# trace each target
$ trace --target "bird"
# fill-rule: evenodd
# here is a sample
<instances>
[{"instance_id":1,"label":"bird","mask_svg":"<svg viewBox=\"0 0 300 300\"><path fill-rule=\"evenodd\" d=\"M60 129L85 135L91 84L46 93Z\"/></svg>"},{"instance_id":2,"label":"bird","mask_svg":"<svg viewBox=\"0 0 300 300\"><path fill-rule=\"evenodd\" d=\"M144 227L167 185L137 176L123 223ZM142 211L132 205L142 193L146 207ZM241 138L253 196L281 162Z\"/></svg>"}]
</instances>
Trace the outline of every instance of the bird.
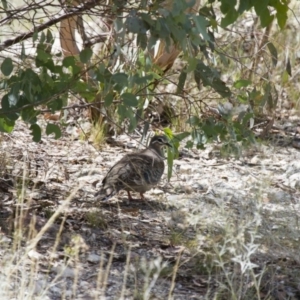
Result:
<instances>
[{"instance_id":1,"label":"bird","mask_svg":"<svg viewBox=\"0 0 300 300\"><path fill-rule=\"evenodd\" d=\"M140 192L141 200L145 200L144 193L158 184L163 174L165 166L164 163L164 156L162 150L165 146L172 147L165 135L157 135L152 138L148 147L145 149L139 152L127 154L110 169L102 181L102 185L99 191L95 195L95 199L98 200L105 201L115 195L121 190L127 191L128 199L132 200L131 192Z\"/></svg>"}]
</instances>

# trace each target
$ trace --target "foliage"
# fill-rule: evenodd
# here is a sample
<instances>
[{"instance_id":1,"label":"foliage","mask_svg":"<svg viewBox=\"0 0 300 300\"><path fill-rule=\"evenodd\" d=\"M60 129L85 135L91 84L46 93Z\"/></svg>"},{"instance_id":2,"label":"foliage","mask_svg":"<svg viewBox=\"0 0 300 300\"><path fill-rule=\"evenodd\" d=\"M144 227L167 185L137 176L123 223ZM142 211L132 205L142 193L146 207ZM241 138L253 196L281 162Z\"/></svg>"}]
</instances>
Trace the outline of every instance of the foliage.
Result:
<instances>
[{"instance_id":1,"label":"foliage","mask_svg":"<svg viewBox=\"0 0 300 300\"><path fill-rule=\"evenodd\" d=\"M2 50L14 43L21 43L20 61L7 57L1 62L1 71L3 75L0 85L2 95L0 115L0 132L11 132L17 120L21 118L30 125L34 141L38 142L41 138L42 131L37 121L43 107L53 112L62 110L67 104L69 92L78 95L91 104L95 101L95 95L98 95L97 101L106 109L115 105L119 125L124 124L129 132L133 131L142 119L144 110L155 97L152 92L157 82L162 82L165 76L153 62L151 54L157 42L164 41L167 51L174 45L182 51L182 58L186 64L178 79L177 95L185 96L184 86L192 73L195 85L201 92L205 86L221 98L217 114L207 114L191 109L186 122L190 129L175 138L170 130L169 135L177 144L183 137L192 136L185 146L201 148L208 142L212 140L226 141L226 146L238 142L248 142L253 140L251 129L255 117L266 104L273 110L277 102L275 85L265 75L263 83L258 90L253 79L241 77L230 87L223 81L220 71L213 65L213 61L220 61L226 65L224 54L216 50L216 34L221 27L227 29L246 11L253 9L259 18L262 27L269 27L275 18L279 26L283 30L287 20L288 2L276 0L262 2L246 0L239 3L238 8L236 1L221 0L217 1L211 0L197 11L191 9L197 1L174 1L172 7L166 7L162 1L155 1L149 8L147 1L142 1L138 4L127 4L123 6L116 0L111 8L111 13L114 18L115 50L107 56L100 57L100 61L93 61L93 51L88 47L84 48L78 56L68 56L63 58L62 53L53 53L52 48L54 40L51 30L40 26L37 31L25 37L31 37L36 51L34 65L28 63L30 57L25 51L23 35L0 45ZM248 104L250 109L241 111L234 120L232 111L222 111L221 99L234 99L240 104ZM136 36L136 46L134 54L126 59L122 55L122 49L131 39ZM58 124L49 123L46 128L46 134L54 134L56 139L62 135ZM278 61L277 48L269 41L267 45L274 68ZM80 13L88 13L92 6L87 4L80 8ZM14 18L6 4L5 9L6 14L14 22ZM221 21L216 17L219 1L222 17ZM111 63L115 55L119 61L119 65ZM84 72L90 76L89 80L83 79ZM290 62L286 69L290 75ZM77 15L75 10L72 14Z\"/></svg>"}]
</instances>

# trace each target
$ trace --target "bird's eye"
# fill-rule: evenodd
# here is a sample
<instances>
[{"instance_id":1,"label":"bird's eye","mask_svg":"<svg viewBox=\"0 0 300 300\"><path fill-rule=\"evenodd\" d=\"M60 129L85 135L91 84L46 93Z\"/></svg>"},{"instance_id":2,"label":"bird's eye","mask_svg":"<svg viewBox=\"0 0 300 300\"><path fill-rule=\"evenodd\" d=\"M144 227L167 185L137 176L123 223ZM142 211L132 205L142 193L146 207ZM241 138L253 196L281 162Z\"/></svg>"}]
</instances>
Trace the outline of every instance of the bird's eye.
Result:
<instances>
[{"instance_id":1,"label":"bird's eye","mask_svg":"<svg viewBox=\"0 0 300 300\"><path fill-rule=\"evenodd\" d=\"M158 141L158 142L163 143L164 143L163 139L159 138Z\"/></svg>"}]
</instances>

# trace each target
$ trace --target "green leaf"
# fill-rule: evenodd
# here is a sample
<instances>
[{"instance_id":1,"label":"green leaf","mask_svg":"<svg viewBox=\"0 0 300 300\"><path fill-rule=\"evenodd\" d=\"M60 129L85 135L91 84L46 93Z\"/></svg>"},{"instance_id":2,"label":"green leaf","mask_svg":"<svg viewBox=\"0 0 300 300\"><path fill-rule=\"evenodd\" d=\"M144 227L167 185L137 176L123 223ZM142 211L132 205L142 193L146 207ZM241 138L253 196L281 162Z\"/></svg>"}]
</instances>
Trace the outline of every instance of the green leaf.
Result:
<instances>
[{"instance_id":1,"label":"green leaf","mask_svg":"<svg viewBox=\"0 0 300 300\"><path fill-rule=\"evenodd\" d=\"M138 74L134 74L131 79L131 83L133 84L142 85L146 84L150 81L153 80L153 75L151 74L149 74L145 76L140 77Z\"/></svg>"},{"instance_id":2,"label":"green leaf","mask_svg":"<svg viewBox=\"0 0 300 300\"><path fill-rule=\"evenodd\" d=\"M290 77L291 75L292 77L291 65L289 57L288 57L286 65L286 71Z\"/></svg>"},{"instance_id":3,"label":"green leaf","mask_svg":"<svg viewBox=\"0 0 300 300\"><path fill-rule=\"evenodd\" d=\"M54 41L53 36L50 30L48 28L46 35L46 42L49 44L53 44Z\"/></svg>"},{"instance_id":4,"label":"green leaf","mask_svg":"<svg viewBox=\"0 0 300 300\"><path fill-rule=\"evenodd\" d=\"M137 36L137 45L143 50L145 50L147 46L148 38L147 40L147 35L143 33L138 33Z\"/></svg>"},{"instance_id":5,"label":"green leaf","mask_svg":"<svg viewBox=\"0 0 300 300\"><path fill-rule=\"evenodd\" d=\"M174 155L174 149L169 147L168 146L167 157L168 170L167 174L168 180L169 181L172 175L173 167L174 157L175 153Z\"/></svg>"},{"instance_id":6,"label":"green leaf","mask_svg":"<svg viewBox=\"0 0 300 300\"><path fill-rule=\"evenodd\" d=\"M61 109L63 106L63 100L60 98L56 98L56 99L48 103L47 102L47 106L50 110L51 108L52 113L54 113L56 111L61 110Z\"/></svg>"},{"instance_id":7,"label":"green leaf","mask_svg":"<svg viewBox=\"0 0 300 300\"><path fill-rule=\"evenodd\" d=\"M240 15L245 11L247 11L251 9L252 5L252 0L242 0L244 1L240 1L239 5L238 12Z\"/></svg>"},{"instance_id":8,"label":"green leaf","mask_svg":"<svg viewBox=\"0 0 300 300\"><path fill-rule=\"evenodd\" d=\"M114 45L118 48L121 47L118 45L124 45L125 41L126 28L124 22L123 18L114 18L114 22L113 23L116 35L116 39L118 42L118 43Z\"/></svg>"},{"instance_id":9,"label":"green leaf","mask_svg":"<svg viewBox=\"0 0 300 300\"><path fill-rule=\"evenodd\" d=\"M193 147L194 143L192 142L194 141L187 141L186 145L184 146L188 149L194 148Z\"/></svg>"},{"instance_id":10,"label":"green leaf","mask_svg":"<svg viewBox=\"0 0 300 300\"><path fill-rule=\"evenodd\" d=\"M221 21L221 27L225 28L229 25L235 22L239 16L239 14L236 10L235 8L232 8Z\"/></svg>"},{"instance_id":11,"label":"green leaf","mask_svg":"<svg viewBox=\"0 0 300 300\"><path fill-rule=\"evenodd\" d=\"M186 69L184 68L180 74L178 82L177 89L176 93L179 94L183 94L183 91L185 83L187 76Z\"/></svg>"},{"instance_id":12,"label":"green leaf","mask_svg":"<svg viewBox=\"0 0 300 300\"><path fill-rule=\"evenodd\" d=\"M7 94L5 95L4 95L1 101L2 109L7 110L8 110L12 107L16 106L16 105L18 101L18 97L16 95L12 94Z\"/></svg>"},{"instance_id":13,"label":"green leaf","mask_svg":"<svg viewBox=\"0 0 300 300\"><path fill-rule=\"evenodd\" d=\"M22 43L22 45L20 58L23 62L26 58L26 53L24 45L24 43Z\"/></svg>"},{"instance_id":14,"label":"green leaf","mask_svg":"<svg viewBox=\"0 0 300 300\"><path fill-rule=\"evenodd\" d=\"M174 41L178 42L180 43L182 48L184 49L186 44L186 31L180 28L177 24L172 21L172 22L169 21L170 24L168 24L171 31L171 35Z\"/></svg>"},{"instance_id":15,"label":"green leaf","mask_svg":"<svg viewBox=\"0 0 300 300\"><path fill-rule=\"evenodd\" d=\"M221 53L218 53L222 63L225 67L229 67L229 61L228 57L227 57Z\"/></svg>"},{"instance_id":16,"label":"green leaf","mask_svg":"<svg viewBox=\"0 0 300 300\"><path fill-rule=\"evenodd\" d=\"M174 140L177 140L179 142L188 137L189 135L190 137L190 132L184 132L174 135Z\"/></svg>"},{"instance_id":17,"label":"green leaf","mask_svg":"<svg viewBox=\"0 0 300 300\"><path fill-rule=\"evenodd\" d=\"M285 70L282 75L282 83L287 83L289 80L289 75L287 71Z\"/></svg>"},{"instance_id":18,"label":"green leaf","mask_svg":"<svg viewBox=\"0 0 300 300\"><path fill-rule=\"evenodd\" d=\"M41 128L38 126L40 125L34 124L33 123L30 127L31 132L32 130L31 134L33 135L33 141L38 142L41 140Z\"/></svg>"},{"instance_id":19,"label":"green leaf","mask_svg":"<svg viewBox=\"0 0 300 300\"><path fill-rule=\"evenodd\" d=\"M254 119L254 114L251 112L243 112L244 114L242 118L240 119L241 112L239 116L238 115L238 120L242 120L242 123L245 128L249 127L248 126L247 124L250 119Z\"/></svg>"},{"instance_id":20,"label":"green leaf","mask_svg":"<svg viewBox=\"0 0 300 300\"><path fill-rule=\"evenodd\" d=\"M95 95L97 94L97 90L95 86L91 85L90 82L80 80L76 82L76 87L75 85L74 90L78 93L89 102L91 102L95 100Z\"/></svg>"},{"instance_id":21,"label":"green leaf","mask_svg":"<svg viewBox=\"0 0 300 300\"><path fill-rule=\"evenodd\" d=\"M134 11L131 11L129 14L125 23L125 25L128 31L133 33L140 34L144 34L144 36L149 28L149 25L137 16Z\"/></svg>"},{"instance_id":22,"label":"green leaf","mask_svg":"<svg viewBox=\"0 0 300 300\"><path fill-rule=\"evenodd\" d=\"M238 89L240 89L240 88L249 86L252 82L248 80L238 80L234 82L233 86Z\"/></svg>"},{"instance_id":23,"label":"green leaf","mask_svg":"<svg viewBox=\"0 0 300 300\"><path fill-rule=\"evenodd\" d=\"M186 1L182 1L178 0L176 1L172 1L173 3L172 12L172 16L175 17L181 15L188 6L187 5Z\"/></svg>"},{"instance_id":24,"label":"green leaf","mask_svg":"<svg viewBox=\"0 0 300 300\"><path fill-rule=\"evenodd\" d=\"M130 93L125 93L121 95L121 99L122 99L124 104L128 106L135 107L138 105L138 101L135 95L134 95Z\"/></svg>"},{"instance_id":25,"label":"green leaf","mask_svg":"<svg viewBox=\"0 0 300 300\"><path fill-rule=\"evenodd\" d=\"M173 133L171 129L167 127L163 129L164 132L166 136L170 139L174 138L173 137Z\"/></svg>"},{"instance_id":26,"label":"green leaf","mask_svg":"<svg viewBox=\"0 0 300 300\"><path fill-rule=\"evenodd\" d=\"M188 57L187 59L188 63L186 72L189 73L196 70L198 61L198 59L194 57Z\"/></svg>"},{"instance_id":27,"label":"green leaf","mask_svg":"<svg viewBox=\"0 0 300 300\"><path fill-rule=\"evenodd\" d=\"M273 44L274 43L269 42L267 45L270 52L272 56L272 62L274 67L276 67L278 60L278 55L277 50Z\"/></svg>"},{"instance_id":28,"label":"green leaf","mask_svg":"<svg viewBox=\"0 0 300 300\"><path fill-rule=\"evenodd\" d=\"M127 113L127 107L125 105L121 104L119 105L118 106L118 113L120 117L120 121L122 121L126 118L128 114Z\"/></svg>"},{"instance_id":29,"label":"green leaf","mask_svg":"<svg viewBox=\"0 0 300 300\"><path fill-rule=\"evenodd\" d=\"M44 32L42 32L40 36L40 41L39 42L40 44L44 44L46 37Z\"/></svg>"},{"instance_id":30,"label":"green leaf","mask_svg":"<svg viewBox=\"0 0 300 300\"><path fill-rule=\"evenodd\" d=\"M272 105L273 101L273 99L271 91L271 86L270 82L269 82L265 84L264 88L264 92L265 92L263 96L263 98L261 104L263 106L267 103Z\"/></svg>"},{"instance_id":31,"label":"green leaf","mask_svg":"<svg viewBox=\"0 0 300 300\"><path fill-rule=\"evenodd\" d=\"M261 23L261 25L263 28L266 27L273 21L274 17L275 16L271 15L269 9L266 7L264 10L263 9L259 15Z\"/></svg>"},{"instance_id":32,"label":"green leaf","mask_svg":"<svg viewBox=\"0 0 300 300\"><path fill-rule=\"evenodd\" d=\"M59 126L54 124L48 123L46 127L46 134L49 135L53 133L55 134L55 139L59 139L61 136L61 131Z\"/></svg>"},{"instance_id":33,"label":"green leaf","mask_svg":"<svg viewBox=\"0 0 300 300\"><path fill-rule=\"evenodd\" d=\"M192 116L185 122L192 126L196 126L200 124L200 119L196 116Z\"/></svg>"},{"instance_id":34,"label":"green leaf","mask_svg":"<svg viewBox=\"0 0 300 300\"><path fill-rule=\"evenodd\" d=\"M3 6L4 10L7 10L8 9L7 0L3 0L1 1ZM9 14L6 15L9 16Z\"/></svg>"},{"instance_id":35,"label":"green leaf","mask_svg":"<svg viewBox=\"0 0 300 300\"><path fill-rule=\"evenodd\" d=\"M130 122L128 127L128 131L131 132L133 132L134 128L135 129L137 125L137 119L136 117L131 109L128 109L127 112L128 117Z\"/></svg>"},{"instance_id":36,"label":"green leaf","mask_svg":"<svg viewBox=\"0 0 300 300\"><path fill-rule=\"evenodd\" d=\"M127 86L128 84L128 75L124 73L117 73L112 75L112 80L116 83L121 87L122 87L122 88Z\"/></svg>"},{"instance_id":37,"label":"green leaf","mask_svg":"<svg viewBox=\"0 0 300 300\"><path fill-rule=\"evenodd\" d=\"M76 65L76 61L74 56L67 56L69 57L65 57L63 60L62 65L67 68L71 66L72 67L74 67Z\"/></svg>"},{"instance_id":38,"label":"green leaf","mask_svg":"<svg viewBox=\"0 0 300 300\"><path fill-rule=\"evenodd\" d=\"M284 4L281 3L281 1L276 1L274 6L277 12L276 15L277 21L280 28L281 29L283 29L284 28L288 17L287 14L289 8L288 7L288 3L284 1L283 2Z\"/></svg>"},{"instance_id":39,"label":"green leaf","mask_svg":"<svg viewBox=\"0 0 300 300\"><path fill-rule=\"evenodd\" d=\"M109 107L113 102L115 95L113 91L111 91L105 96L104 101L104 105L105 107Z\"/></svg>"},{"instance_id":40,"label":"green leaf","mask_svg":"<svg viewBox=\"0 0 300 300\"><path fill-rule=\"evenodd\" d=\"M90 48L86 48L82 50L79 55L80 60L82 63L86 63L89 62L89 61L91 58L93 54L93 52Z\"/></svg>"},{"instance_id":41,"label":"green leaf","mask_svg":"<svg viewBox=\"0 0 300 300\"><path fill-rule=\"evenodd\" d=\"M199 15L200 16L193 15L193 19L195 23L197 29L200 34L201 32L202 37L209 42L210 38L207 32L207 27L209 24L209 23L204 17Z\"/></svg>"},{"instance_id":42,"label":"green leaf","mask_svg":"<svg viewBox=\"0 0 300 300\"><path fill-rule=\"evenodd\" d=\"M204 86L210 86L218 93L223 97L228 97L232 94L230 90L226 85L220 78L220 76L217 71L212 68L207 66L200 60L199 59L194 72L194 77L200 91L201 88L200 83L202 82Z\"/></svg>"},{"instance_id":43,"label":"green leaf","mask_svg":"<svg viewBox=\"0 0 300 300\"><path fill-rule=\"evenodd\" d=\"M13 66L12 59L10 58L5 58L1 65L1 70L4 76L9 76L12 72L14 67Z\"/></svg>"},{"instance_id":44,"label":"green leaf","mask_svg":"<svg viewBox=\"0 0 300 300\"><path fill-rule=\"evenodd\" d=\"M148 47L147 45L148 51L152 51L152 49L154 49L156 44L158 40L159 39L157 35L151 34L148 40Z\"/></svg>"},{"instance_id":45,"label":"green leaf","mask_svg":"<svg viewBox=\"0 0 300 300\"><path fill-rule=\"evenodd\" d=\"M39 49L38 47L37 52L37 57L36 57L39 62L42 63L42 62L44 63L48 61L48 59L52 58L50 57L52 56L48 53L43 50L45 49Z\"/></svg>"},{"instance_id":46,"label":"green leaf","mask_svg":"<svg viewBox=\"0 0 300 300\"><path fill-rule=\"evenodd\" d=\"M207 142L207 138L205 134L201 131L198 129L194 129L191 134L194 142L196 144L197 148L203 148L204 144ZM205 128L211 130L213 125L209 126L211 127Z\"/></svg>"},{"instance_id":47,"label":"green leaf","mask_svg":"<svg viewBox=\"0 0 300 300\"><path fill-rule=\"evenodd\" d=\"M236 0L225 0L221 1L221 12L224 14L226 14L235 7L236 3Z\"/></svg>"},{"instance_id":48,"label":"green leaf","mask_svg":"<svg viewBox=\"0 0 300 300\"><path fill-rule=\"evenodd\" d=\"M31 107L26 108L22 109L21 114L22 119L26 122L30 124L32 124L36 123L37 119L36 117L39 113L40 112L33 109L35 108Z\"/></svg>"},{"instance_id":49,"label":"green leaf","mask_svg":"<svg viewBox=\"0 0 300 300\"><path fill-rule=\"evenodd\" d=\"M36 30L33 34L32 38L33 44L38 38L38 33Z\"/></svg>"},{"instance_id":50,"label":"green leaf","mask_svg":"<svg viewBox=\"0 0 300 300\"><path fill-rule=\"evenodd\" d=\"M12 120L7 119L7 118L2 116L2 118L0 115L0 130L1 132L5 132L9 133L13 130L15 122Z\"/></svg>"},{"instance_id":51,"label":"green leaf","mask_svg":"<svg viewBox=\"0 0 300 300\"><path fill-rule=\"evenodd\" d=\"M110 82L112 77L112 73L106 68L101 66L97 71L96 69L96 79L102 83L106 84L105 85L105 88L108 87L110 91L111 87L111 83Z\"/></svg>"}]
</instances>

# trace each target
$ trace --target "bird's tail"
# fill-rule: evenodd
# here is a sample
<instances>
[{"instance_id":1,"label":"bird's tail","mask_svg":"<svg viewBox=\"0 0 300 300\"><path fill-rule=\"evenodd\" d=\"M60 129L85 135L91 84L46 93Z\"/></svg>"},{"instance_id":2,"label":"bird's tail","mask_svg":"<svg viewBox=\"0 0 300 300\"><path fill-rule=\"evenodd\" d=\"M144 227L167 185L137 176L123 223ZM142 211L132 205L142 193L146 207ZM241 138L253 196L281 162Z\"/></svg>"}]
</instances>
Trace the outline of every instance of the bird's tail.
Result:
<instances>
[{"instance_id":1,"label":"bird's tail","mask_svg":"<svg viewBox=\"0 0 300 300\"><path fill-rule=\"evenodd\" d=\"M95 196L95 200L105 201L109 199L114 196L117 192L116 190L109 186L110 187L106 187L104 186L93 196Z\"/></svg>"}]
</instances>

